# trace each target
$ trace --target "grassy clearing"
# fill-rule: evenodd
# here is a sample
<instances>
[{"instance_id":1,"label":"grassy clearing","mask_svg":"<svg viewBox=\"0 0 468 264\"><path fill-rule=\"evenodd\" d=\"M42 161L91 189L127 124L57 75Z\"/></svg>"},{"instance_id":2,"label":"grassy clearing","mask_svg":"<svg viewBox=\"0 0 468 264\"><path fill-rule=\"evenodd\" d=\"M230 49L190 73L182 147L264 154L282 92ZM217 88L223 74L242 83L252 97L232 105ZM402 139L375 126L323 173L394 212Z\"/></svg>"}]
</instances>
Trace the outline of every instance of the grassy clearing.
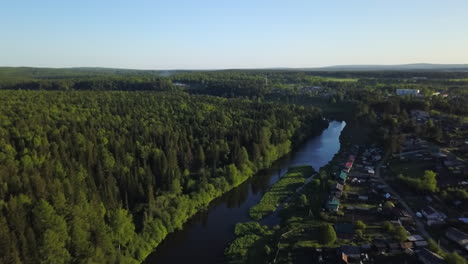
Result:
<instances>
[{"instance_id":1,"label":"grassy clearing","mask_svg":"<svg viewBox=\"0 0 468 264\"><path fill-rule=\"evenodd\" d=\"M365 188L361 186L347 184L346 186L345 184L345 190L347 193L358 194L364 193L366 190L367 192L366 188Z\"/></svg>"},{"instance_id":2,"label":"grassy clearing","mask_svg":"<svg viewBox=\"0 0 468 264\"><path fill-rule=\"evenodd\" d=\"M275 211L278 205L285 201L288 197L294 194L295 190L304 184L306 179L314 173L314 169L310 166L302 166L300 167L290 168L287 174L282 177L279 181L274 184L268 192L267 191L258 204L250 208L249 214L253 219L258 220L262 219L265 216Z\"/></svg>"},{"instance_id":3,"label":"grassy clearing","mask_svg":"<svg viewBox=\"0 0 468 264\"><path fill-rule=\"evenodd\" d=\"M371 208L375 208L378 206L374 204L362 203L342 203L342 206L345 207L353 207L366 208L373 209Z\"/></svg>"},{"instance_id":4,"label":"grassy clearing","mask_svg":"<svg viewBox=\"0 0 468 264\"><path fill-rule=\"evenodd\" d=\"M385 238L390 239L391 237L389 233L383 229L381 223L377 224L378 223L374 223L372 224L367 226L365 230L364 229L364 234L370 239L381 238Z\"/></svg>"},{"instance_id":5,"label":"grassy clearing","mask_svg":"<svg viewBox=\"0 0 468 264\"><path fill-rule=\"evenodd\" d=\"M339 82L356 82L360 79L354 78L339 78L329 77L325 77L321 79L325 80L323 81Z\"/></svg>"},{"instance_id":6,"label":"grassy clearing","mask_svg":"<svg viewBox=\"0 0 468 264\"><path fill-rule=\"evenodd\" d=\"M434 167L433 162L426 161L410 162L412 161L402 162L395 160L394 159L391 163L391 167L395 173L397 175L401 174L406 176L413 177L419 177L423 175L425 170L430 170Z\"/></svg>"}]
</instances>

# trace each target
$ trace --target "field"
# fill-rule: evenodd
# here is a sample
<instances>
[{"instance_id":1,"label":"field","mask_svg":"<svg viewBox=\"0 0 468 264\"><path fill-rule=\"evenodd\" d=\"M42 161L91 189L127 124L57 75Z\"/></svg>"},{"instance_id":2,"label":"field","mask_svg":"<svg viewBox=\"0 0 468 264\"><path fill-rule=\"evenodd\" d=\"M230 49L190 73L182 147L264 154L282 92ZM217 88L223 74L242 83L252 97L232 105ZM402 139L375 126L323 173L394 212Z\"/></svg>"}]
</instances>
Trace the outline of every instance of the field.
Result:
<instances>
[{"instance_id":1,"label":"field","mask_svg":"<svg viewBox=\"0 0 468 264\"><path fill-rule=\"evenodd\" d=\"M354 78L342 78L326 77L322 77L324 78L320 78L325 81L340 82L356 82L360 79Z\"/></svg>"},{"instance_id":2,"label":"field","mask_svg":"<svg viewBox=\"0 0 468 264\"><path fill-rule=\"evenodd\" d=\"M395 160L392 160L391 164L391 168L394 172L396 176L397 175L401 174L405 176L414 177L418 177L423 175L425 170L432 170L433 168L433 162L429 161L423 161L413 162L409 161L403 162Z\"/></svg>"},{"instance_id":3,"label":"field","mask_svg":"<svg viewBox=\"0 0 468 264\"><path fill-rule=\"evenodd\" d=\"M273 185L269 191L265 193L265 194L257 205L253 206L249 211L249 215L255 220L259 220L270 213L274 212L278 205L285 201L289 197L294 194L295 190L301 186L305 183L306 178L310 177L314 172L313 168L310 166L299 166L301 167L290 168L286 175L285 175L277 182Z\"/></svg>"}]
</instances>

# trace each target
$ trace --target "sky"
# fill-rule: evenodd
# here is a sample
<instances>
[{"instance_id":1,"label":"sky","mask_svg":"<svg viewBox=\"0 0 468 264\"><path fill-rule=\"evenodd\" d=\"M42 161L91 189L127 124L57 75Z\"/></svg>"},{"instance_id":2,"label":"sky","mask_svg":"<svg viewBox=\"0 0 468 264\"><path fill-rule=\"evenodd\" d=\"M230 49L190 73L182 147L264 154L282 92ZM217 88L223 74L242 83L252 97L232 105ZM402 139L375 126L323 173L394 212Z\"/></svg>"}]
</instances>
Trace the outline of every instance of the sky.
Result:
<instances>
[{"instance_id":1,"label":"sky","mask_svg":"<svg viewBox=\"0 0 468 264\"><path fill-rule=\"evenodd\" d=\"M170 0L166 1L152 0L0 0L0 66L65 67L101 67L143 69L210 69L288 67L314 67L335 65L364 64L447 63L460 64L468 63L468 0L302 0Z\"/></svg>"}]
</instances>

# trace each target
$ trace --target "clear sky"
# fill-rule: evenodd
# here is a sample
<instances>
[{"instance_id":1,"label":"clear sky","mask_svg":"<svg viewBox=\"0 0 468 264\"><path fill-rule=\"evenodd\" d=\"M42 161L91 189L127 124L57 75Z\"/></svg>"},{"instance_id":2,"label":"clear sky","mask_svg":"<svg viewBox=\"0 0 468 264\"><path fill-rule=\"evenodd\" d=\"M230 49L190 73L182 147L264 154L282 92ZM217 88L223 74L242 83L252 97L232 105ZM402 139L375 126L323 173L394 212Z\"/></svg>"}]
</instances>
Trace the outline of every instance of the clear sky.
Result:
<instances>
[{"instance_id":1,"label":"clear sky","mask_svg":"<svg viewBox=\"0 0 468 264\"><path fill-rule=\"evenodd\" d=\"M309 67L348 64L396 64L426 62L431 63L468 63L468 0L191 0L125 0L0 0L0 66L73 67L81 66L150 69L205 69L228 68L291 67Z\"/></svg>"}]
</instances>

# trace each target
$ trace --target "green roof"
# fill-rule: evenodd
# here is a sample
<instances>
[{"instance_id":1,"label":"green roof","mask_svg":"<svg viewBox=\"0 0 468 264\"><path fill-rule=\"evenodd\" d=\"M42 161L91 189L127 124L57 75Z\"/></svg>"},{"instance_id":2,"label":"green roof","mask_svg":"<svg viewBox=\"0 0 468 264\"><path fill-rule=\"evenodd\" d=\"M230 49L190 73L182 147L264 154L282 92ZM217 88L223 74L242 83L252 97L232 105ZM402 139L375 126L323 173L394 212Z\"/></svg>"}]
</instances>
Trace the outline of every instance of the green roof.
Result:
<instances>
[{"instance_id":1,"label":"green roof","mask_svg":"<svg viewBox=\"0 0 468 264\"><path fill-rule=\"evenodd\" d=\"M339 200L334 197L334 199L333 197L330 201L329 200L327 205L330 206L335 206L333 207L339 206L340 202Z\"/></svg>"},{"instance_id":2,"label":"green roof","mask_svg":"<svg viewBox=\"0 0 468 264\"><path fill-rule=\"evenodd\" d=\"M343 171L342 170L339 176L339 178L343 180L344 182L347 178L347 173Z\"/></svg>"}]
</instances>

